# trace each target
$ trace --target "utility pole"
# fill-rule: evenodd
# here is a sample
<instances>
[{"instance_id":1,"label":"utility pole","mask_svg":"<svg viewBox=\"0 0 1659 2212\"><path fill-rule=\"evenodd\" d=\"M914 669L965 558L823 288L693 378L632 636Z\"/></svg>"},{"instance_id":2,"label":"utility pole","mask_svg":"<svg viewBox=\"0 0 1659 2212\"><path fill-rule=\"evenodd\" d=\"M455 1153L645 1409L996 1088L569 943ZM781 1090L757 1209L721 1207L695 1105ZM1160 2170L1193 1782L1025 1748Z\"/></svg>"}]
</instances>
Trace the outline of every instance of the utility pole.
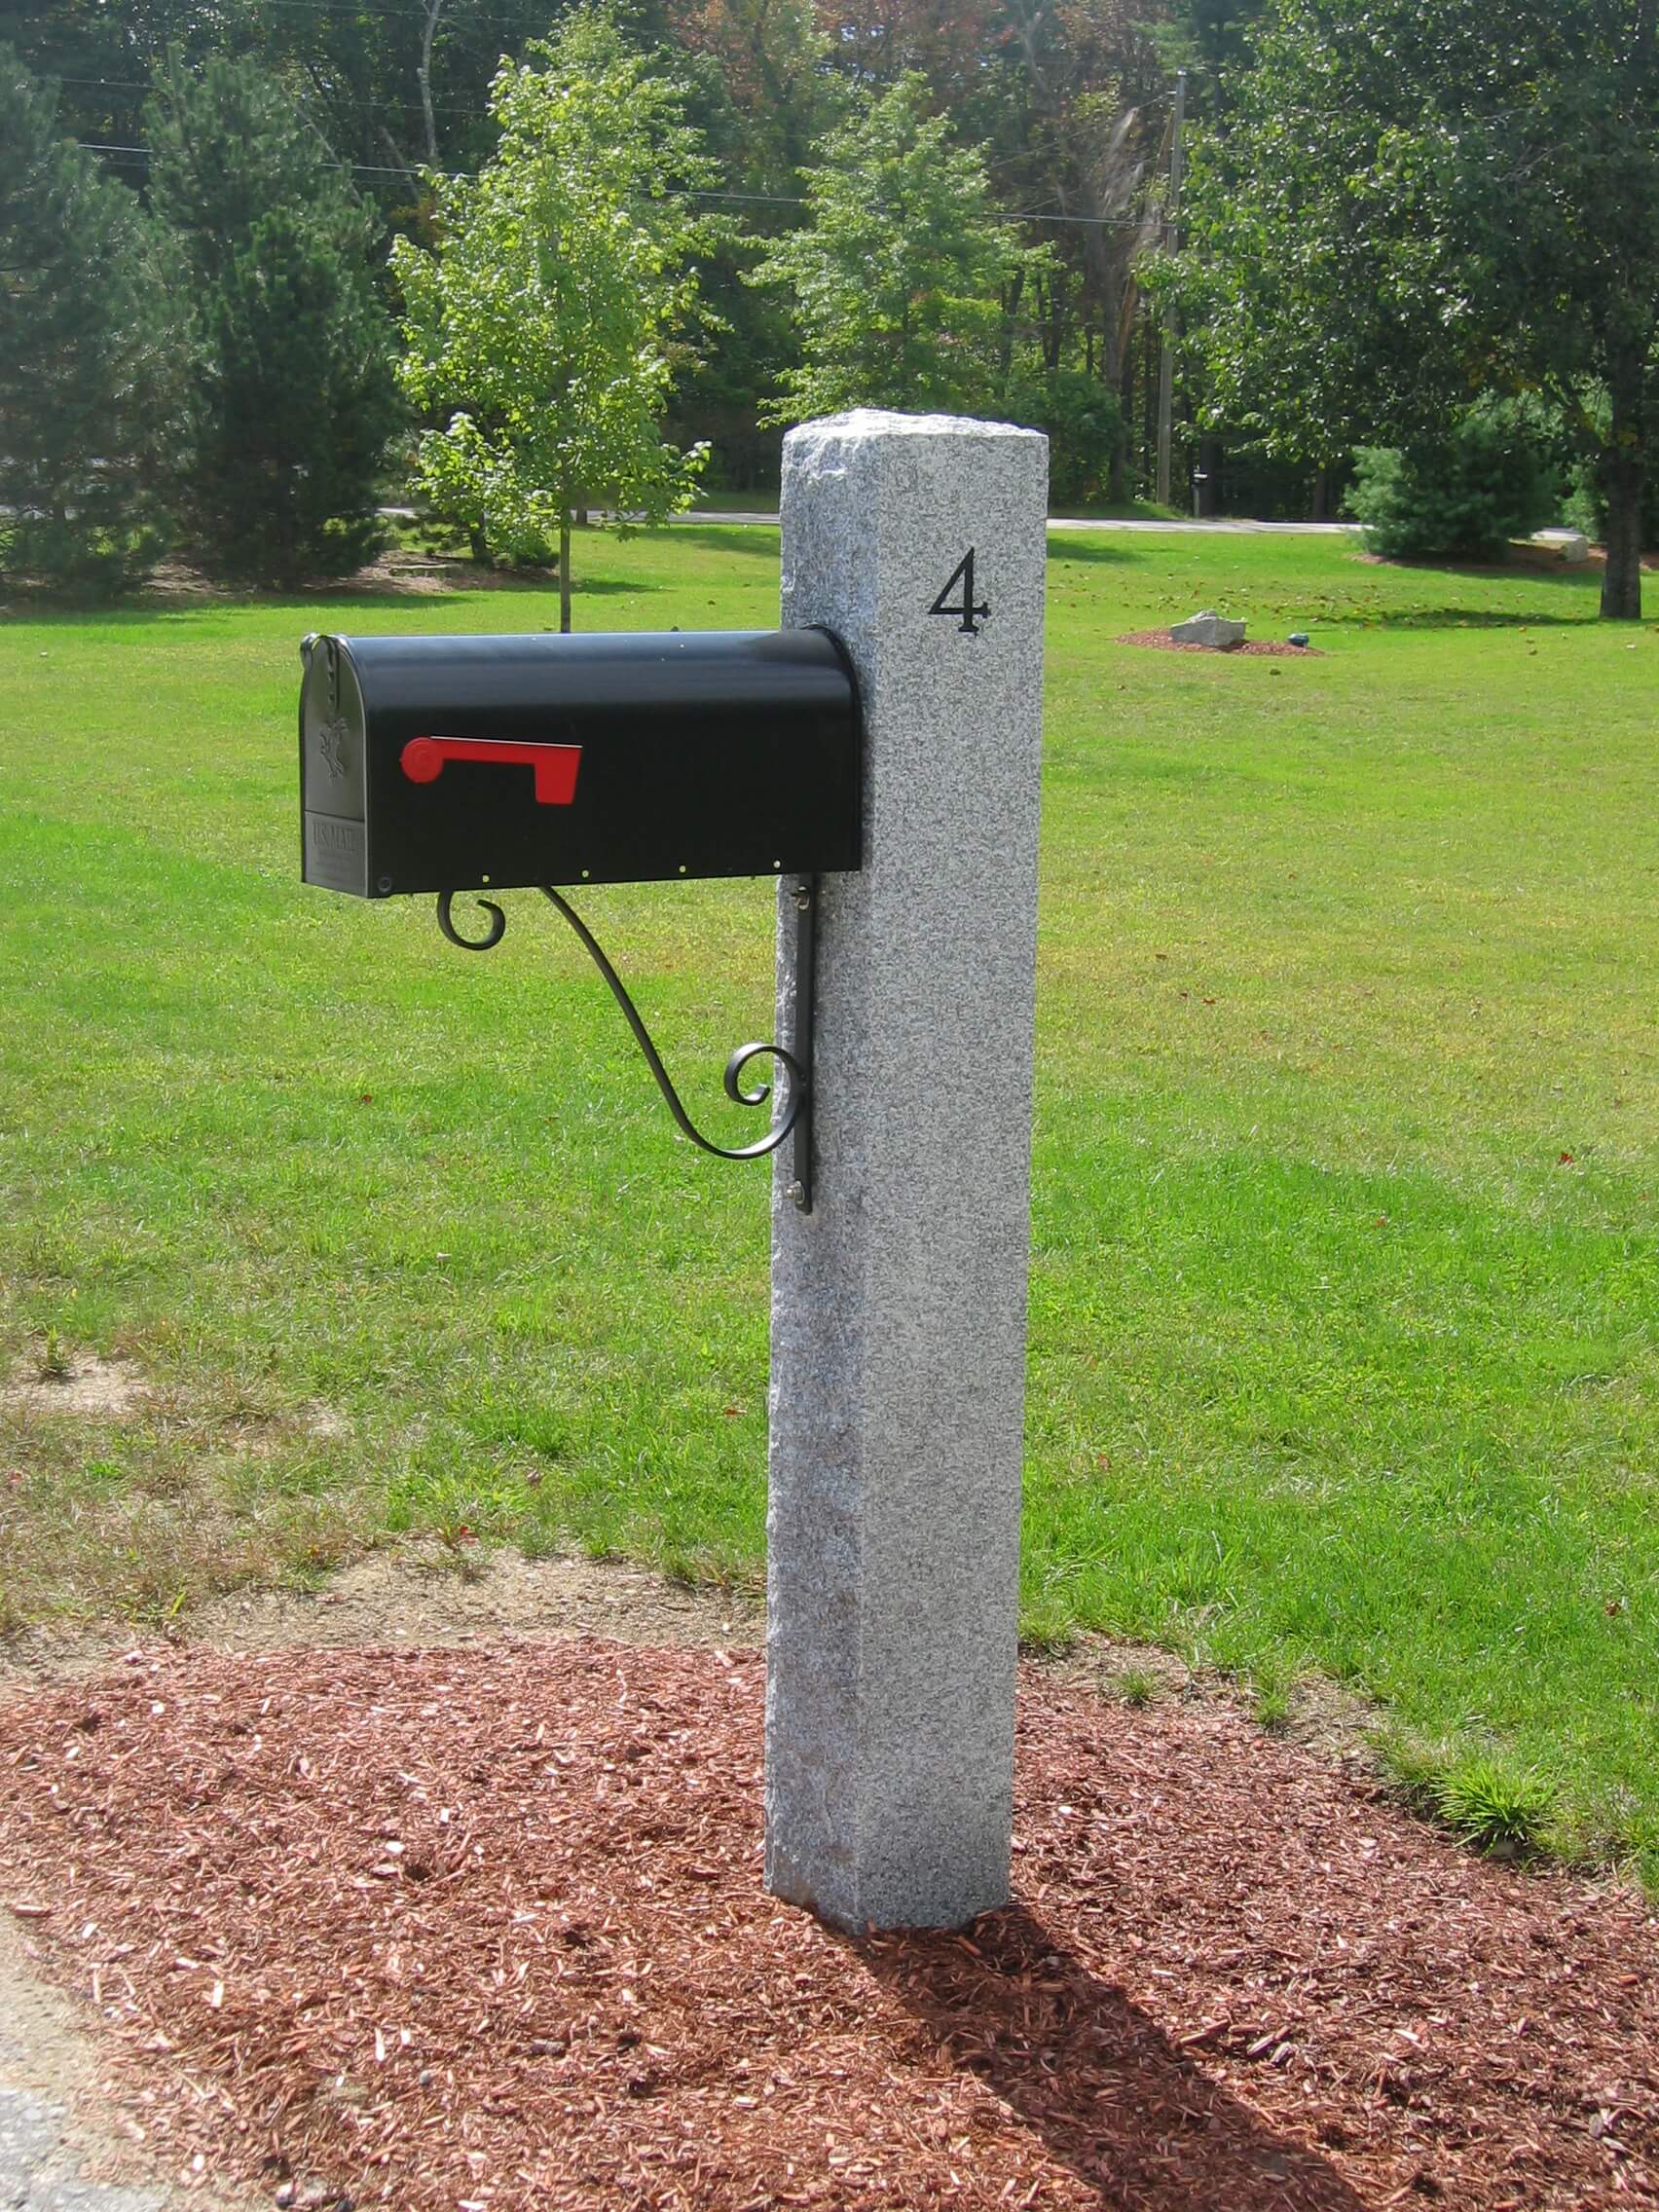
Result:
<instances>
[{"instance_id":1,"label":"utility pole","mask_svg":"<svg viewBox=\"0 0 1659 2212\"><path fill-rule=\"evenodd\" d=\"M424 0L421 59L417 71L424 128L427 164L435 168L438 164L439 156L431 89L431 61L436 30L445 0Z\"/></svg>"},{"instance_id":2,"label":"utility pole","mask_svg":"<svg viewBox=\"0 0 1659 2212\"><path fill-rule=\"evenodd\" d=\"M1163 332L1160 372L1157 437L1156 498L1162 505L1171 502L1171 456L1174 312L1167 304L1163 312ZM1183 171L1183 133L1187 74L1183 69L1177 75L1171 131L1169 186L1163 230L1163 248L1166 254L1174 250L1176 241L1176 220Z\"/></svg>"}]
</instances>

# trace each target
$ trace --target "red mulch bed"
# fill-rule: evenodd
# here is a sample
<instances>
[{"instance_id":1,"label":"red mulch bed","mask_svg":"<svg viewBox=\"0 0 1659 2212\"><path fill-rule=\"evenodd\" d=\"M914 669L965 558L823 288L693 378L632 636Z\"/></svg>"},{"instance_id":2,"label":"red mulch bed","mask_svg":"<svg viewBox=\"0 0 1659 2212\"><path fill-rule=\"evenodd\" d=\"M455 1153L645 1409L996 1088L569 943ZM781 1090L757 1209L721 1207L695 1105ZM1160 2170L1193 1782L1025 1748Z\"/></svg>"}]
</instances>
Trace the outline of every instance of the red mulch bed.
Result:
<instances>
[{"instance_id":1,"label":"red mulch bed","mask_svg":"<svg viewBox=\"0 0 1659 2212\"><path fill-rule=\"evenodd\" d=\"M626 1648L586 1641L461 1652L148 1653L90 1687L44 1689L0 1712L0 1889L54 1974L92 2000L119 2045L112 2090L172 2172L256 2175L297 2201L470 2212L555 2207L1123 2208L1136 2212L1353 2212L1436 2201L1483 2212L1659 2202L1659 1931L1638 1905L1567 1877L1477 1863L1304 1751L1271 1740L1230 1708L1170 1702L1135 1714L1028 1671L1020 1725L1015 1902L966 1935L842 1939L759 1890L761 1667L756 1655Z\"/></svg>"},{"instance_id":2,"label":"red mulch bed","mask_svg":"<svg viewBox=\"0 0 1659 2212\"><path fill-rule=\"evenodd\" d=\"M1318 648L1298 646L1282 641L1245 640L1235 646L1222 648L1175 641L1167 627L1125 634L1116 637L1115 643L1182 652L1206 653L1214 657L1247 656L1287 658L1325 657Z\"/></svg>"}]
</instances>

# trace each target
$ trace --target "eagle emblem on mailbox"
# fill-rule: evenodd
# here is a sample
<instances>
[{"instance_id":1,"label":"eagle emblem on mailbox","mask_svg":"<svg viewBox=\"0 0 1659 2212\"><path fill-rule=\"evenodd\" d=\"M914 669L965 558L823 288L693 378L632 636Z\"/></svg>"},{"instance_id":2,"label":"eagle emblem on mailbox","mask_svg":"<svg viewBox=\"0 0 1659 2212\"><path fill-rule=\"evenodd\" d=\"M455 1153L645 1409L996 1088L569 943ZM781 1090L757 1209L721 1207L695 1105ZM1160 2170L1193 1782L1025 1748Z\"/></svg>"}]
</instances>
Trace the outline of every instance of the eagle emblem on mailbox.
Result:
<instances>
[{"instance_id":1,"label":"eagle emblem on mailbox","mask_svg":"<svg viewBox=\"0 0 1659 2212\"><path fill-rule=\"evenodd\" d=\"M323 722L318 734L319 754L331 776L338 781L344 780L350 765L350 756L348 745L349 725L344 716L337 716Z\"/></svg>"}]
</instances>

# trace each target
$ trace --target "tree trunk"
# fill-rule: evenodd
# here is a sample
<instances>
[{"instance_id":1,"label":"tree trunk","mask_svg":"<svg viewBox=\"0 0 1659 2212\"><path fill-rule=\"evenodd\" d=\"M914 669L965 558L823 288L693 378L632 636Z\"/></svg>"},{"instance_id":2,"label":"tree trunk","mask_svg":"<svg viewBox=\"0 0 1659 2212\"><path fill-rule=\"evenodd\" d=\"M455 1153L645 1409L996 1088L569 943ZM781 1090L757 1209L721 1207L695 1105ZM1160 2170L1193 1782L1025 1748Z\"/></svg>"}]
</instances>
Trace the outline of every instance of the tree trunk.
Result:
<instances>
[{"instance_id":1,"label":"tree trunk","mask_svg":"<svg viewBox=\"0 0 1659 2212\"><path fill-rule=\"evenodd\" d=\"M1057 371L1062 364L1068 313L1063 271L1055 270L1048 290L1047 311L1042 341L1045 366L1050 373Z\"/></svg>"},{"instance_id":2,"label":"tree trunk","mask_svg":"<svg viewBox=\"0 0 1659 2212\"><path fill-rule=\"evenodd\" d=\"M570 634L571 627L571 512L568 507L561 509L561 520L559 557L561 634Z\"/></svg>"},{"instance_id":3,"label":"tree trunk","mask_svg":"<svg viewBox=\"0 0 1659 2212\"><path fill-rule=\"evenodd\" d=\"M999 336L999 387L1006 394L1014 350L1015 322L1023 293L1026 272L1022 269L1016 272L1011 283L1004 289Z\"/></svg>"},{"instance_id":4,"label":"tree trunk","mask_svg":"<svg viewBox=\"0 0 1659 2212\"><path fill-rule=\"evenodd\" d=\"M1610 421L1606 442L1600 456L1600 479L1606 505L1606 555L1600 608L1602 619L1641 621L1641 514L1645 478L1645 372L1648 344L1645 338L1641 343L1609 345L1607 370Z\"/></svg>"},{"instance_id":5,"label":"tree trunk","mask_svg":"<svg viewBox=\"0 0 1659 2212\"><path fill-rule=\"evenodd\" d=\"M1599 611L1604 619L1641 620L1641 532L1644 468L1640 445L1615 446L1604 458L1603 480L1606 501L1606 558Z\"/></svg>"},{"instance_id":6,"label":"tree trunk","mask_svg":"<svg viewBox=\"0 0 1659 2212\"><path fill-rule=\"evenodd\" d=\"M1139 341L1145 324L1137 310L1131 313L1124 334L1118 394L1122 413L1123 430L1112 467L1108 496L1116 501L1128 498L1127 468L1135 434L1137 392L1144 348ZM1130 289L1135 289L1132 277Z\"/></svg>"}]
</instances>

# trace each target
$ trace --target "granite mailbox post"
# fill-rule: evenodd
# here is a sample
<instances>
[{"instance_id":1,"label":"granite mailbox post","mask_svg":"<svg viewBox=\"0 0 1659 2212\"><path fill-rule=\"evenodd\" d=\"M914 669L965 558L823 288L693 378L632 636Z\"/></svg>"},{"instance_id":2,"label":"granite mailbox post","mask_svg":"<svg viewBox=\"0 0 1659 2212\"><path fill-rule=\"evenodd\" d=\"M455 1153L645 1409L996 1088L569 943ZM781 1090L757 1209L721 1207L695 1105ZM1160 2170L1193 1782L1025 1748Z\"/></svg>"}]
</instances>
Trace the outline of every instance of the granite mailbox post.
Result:
<instances>
[{"instance_id":1,"label":"granite mailbox post","mask_svg":"<svg viewBox=\"0 0 1659 2212\"><path fill-rule=\"evenodd\" d=\"M1025 1339L1047 472L1047 440L1001 424L863 412L799 427L786 440L782 506L783 621L830 628L852 659L864 704L864 866L823 879L818 930L814 1213L793 1210L779 1173L774 1198L768 1605L766 1883L842 1926L958 1925L1009 1896L1018 1540ZM780 928L780 1007L786 1018L796 984L789 930Z\"/></svg>"},{"instance_id":2,"label":"granite mailbox post","mask_svg":"<svg viewBox=\"0 0 1659 2212\"><path fill-rule=\"evenodd\" d=\"M489 927L471 936L451 913L458 896L536 885L584 941L618 1002L682 1134L726 1160L774 1156L765 1865L769 1888L841 1925L957 1925L1008 1897L1027 1259L1047 452L1038 433L957 419L861 412L796 428L786 441L782 521L783 626L778 632L306 640L300 716L302 870L308 881L368 899L436 891L438 924L457 947L486 953L505 933L504 909L481 896ZM766 874L779 877L778 1043L739 1046L724 1071L730 1100L771 1114L765 1136L733 1148L712 1141L687 1113L620 977L557 884ZM746 1073L769 1054L773 1083Z\"/></svg>"}]
</instances>

